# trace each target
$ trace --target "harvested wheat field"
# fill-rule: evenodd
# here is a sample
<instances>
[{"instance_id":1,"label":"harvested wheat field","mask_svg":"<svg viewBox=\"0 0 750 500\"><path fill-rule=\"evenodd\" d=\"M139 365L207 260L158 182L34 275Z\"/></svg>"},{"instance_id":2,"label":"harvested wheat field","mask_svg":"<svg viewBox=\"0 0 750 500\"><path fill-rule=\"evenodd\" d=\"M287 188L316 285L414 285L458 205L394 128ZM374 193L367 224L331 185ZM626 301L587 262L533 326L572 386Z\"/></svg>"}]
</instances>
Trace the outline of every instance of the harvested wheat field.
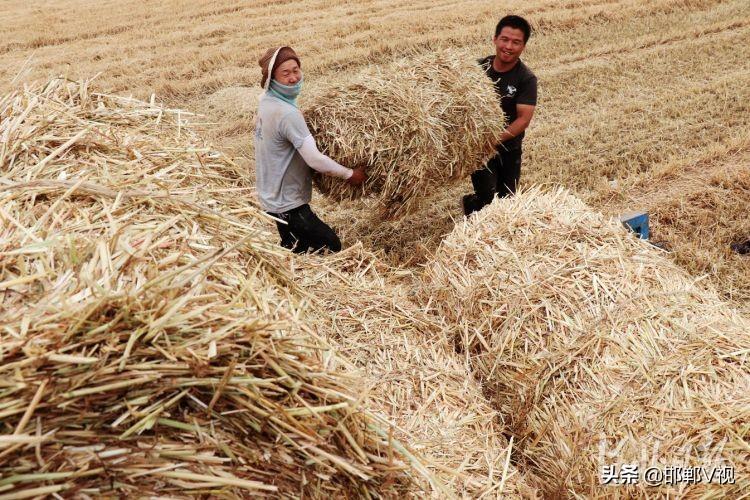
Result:
<instances>
[{"instance_id":1,"label":"harvested wheat field","mask_svg":"<svg viewBox=\"0 0 750 500\"><path fill-rule=\"evenodd\" d=\"M746 312L750 312L750 259L731 250L732 243L748 240L750 232L750 150L739 147L719 155L710 151L703 158L688 161L682 160L666 164L647 178L637 176L603 196L600 202L610 212L624 211L627 206L639 206L648 210L653 216L653 230L658 236L659 242L672 252L675 261L696 276L706 276L730 299Z\"/></svg>"},{"instance_id":2,"label":"harvested wheat field","mask_svg":"<svg viewBox=\"0 0 750 500\"><path fill-rule=\"evenodd\" d=\"M0 11L0 413L0 498L193 497L378 498L743 498L750 489L750 364L750 256L731 251L730 244L750 239L750 12L746 0L427 1L361 0L107 2L8 0ZM253 131L260 88L259 58L268 47L289 44L300 54L306 81L299 105L321 148L348 167L367 166L370 178L360 189L322 179L311 206L340 236L345 250L336 256L294 255L279 247L274 221L256 207ZM497 19L511 12L528 18L534 31L521 58L539 78L539 102L524 141L520 196L496 203L466 220L459 202L472 188L467 176L485 159L502 127L497 104L474 61L495 51L490 41ZM604 465L649 464L735 467L734 484L700 483L605 485ZM635 238L613 220L632 209L649 211L655 248Z\"/></svg>"},{"instance_id":3,"label":"harvested wheat field","mask_svg":"<svg viewBox=\"0 0 750 500\"><path fill-rule=\"evenodd\" d=\"M684 256L713 252L716 260L709 266L689 262L693 257L677 258L689 271L702 274L735 306L745 309L748 290L746 259L730 254L727 244L720 248L704 238L698 239L689 216L676 219L662 218L665 208L647 194L669 191L669 185L702 181L694 175L710 164L719 170L750 145L750 94L750 51L750 15L745 2L649 2L642 15L627 17L619 3L591 20L582 12L595 6L568 7L576 21L564 26L562 7L529 16L541 23L537 37L532 36L524 56L539 78L541 99L525 142L522 185L564 185L593 207L613 216L635 209L650 210L655 219L654 238L660 241L681 240L673 248ZM423 202L425 210L397 220L374 222L359 215L374 210L369 200L334 205L326 200L319 202L332 213L332 222L349 242L360 240L370 248L382 248L392 263L409 266L425 261L461 217L460 196L471 191L469 182L433 192ZM747 210L738 202L731 218L726 231L741 237ZM728 185L724 192L728 200L743 200L743 187ZM489 52L485 45L471 42L477 56ZM697 228L710 236L711 227ZM710 202L705 208L710 211L718 208ZM556 16L560 26L546 16Z\"/></svg>"}]
</instances>

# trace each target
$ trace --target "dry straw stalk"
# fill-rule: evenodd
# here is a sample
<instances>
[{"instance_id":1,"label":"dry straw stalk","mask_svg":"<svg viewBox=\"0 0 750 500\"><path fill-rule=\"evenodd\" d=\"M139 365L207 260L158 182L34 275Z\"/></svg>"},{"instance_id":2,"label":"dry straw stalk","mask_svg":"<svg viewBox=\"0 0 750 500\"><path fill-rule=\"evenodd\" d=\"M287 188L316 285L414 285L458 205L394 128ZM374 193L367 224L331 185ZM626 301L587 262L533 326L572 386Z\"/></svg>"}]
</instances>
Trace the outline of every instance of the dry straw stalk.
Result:
<instances>
[{"instance_id":1,"label":"dry straw stalk","mask_svg":"<svg viewBox=\"0 0 750 500\"><path fill-rule=\"evenodd\" d=\"M383 263L380 257L356 245L335 256L294 256L294 273L298 282L313 298L315 326L343 356L330 359L330 365L346 372L359 369L367 386L362 395L364 404L395 425L394 436L407 443L424 458L429 480L423 487L434 498L537 498L532 478L507 462L515 446L503 437L502 416L489 405L464 358L455 353L447 325L418 306L409 298L409 291L415 277L410 271L392 269Z\"/></svg>"}]
</instances>

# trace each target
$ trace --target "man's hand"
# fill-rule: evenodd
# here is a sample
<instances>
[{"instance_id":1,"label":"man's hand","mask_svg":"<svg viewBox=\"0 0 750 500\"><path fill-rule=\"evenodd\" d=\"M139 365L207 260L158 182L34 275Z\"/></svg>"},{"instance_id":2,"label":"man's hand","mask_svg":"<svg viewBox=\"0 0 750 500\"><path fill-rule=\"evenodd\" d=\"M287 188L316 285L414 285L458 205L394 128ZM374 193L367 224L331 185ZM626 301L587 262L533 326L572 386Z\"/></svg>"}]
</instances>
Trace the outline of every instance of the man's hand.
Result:
<instances>
[{"instance_id":1,"label":"man's hand","mask_svg":"<svg viewBox=\"0 0 750 500\"><path fill-rule=\"evenodd\" d=\"M362 168L356 168L358 169L353 169L353 173L347 182L350 184L355 186L360 185L366 180L367 176Z\"/></svg>"}]
</instances>

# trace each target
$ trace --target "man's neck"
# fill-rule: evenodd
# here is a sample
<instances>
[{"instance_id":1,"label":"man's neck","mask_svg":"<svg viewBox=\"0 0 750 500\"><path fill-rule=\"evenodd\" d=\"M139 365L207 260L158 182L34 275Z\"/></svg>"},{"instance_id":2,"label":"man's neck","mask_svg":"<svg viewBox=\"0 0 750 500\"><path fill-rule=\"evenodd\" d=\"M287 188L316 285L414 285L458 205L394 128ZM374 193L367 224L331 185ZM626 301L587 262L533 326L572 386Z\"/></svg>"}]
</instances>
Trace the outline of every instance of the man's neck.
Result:
<instances>
[{"instance_id":1,"label":"man's neck","mask_svg":"<svg viewBox=\"0 0 750 500\"><path fill-rule=\"evenodd\" d=\"M517 58L512 63L502 63L497 55L493 58L492 68L497 72L502 73L509 71L514 68L516 64L521 60Z\"/></svg>"}]
</instances>

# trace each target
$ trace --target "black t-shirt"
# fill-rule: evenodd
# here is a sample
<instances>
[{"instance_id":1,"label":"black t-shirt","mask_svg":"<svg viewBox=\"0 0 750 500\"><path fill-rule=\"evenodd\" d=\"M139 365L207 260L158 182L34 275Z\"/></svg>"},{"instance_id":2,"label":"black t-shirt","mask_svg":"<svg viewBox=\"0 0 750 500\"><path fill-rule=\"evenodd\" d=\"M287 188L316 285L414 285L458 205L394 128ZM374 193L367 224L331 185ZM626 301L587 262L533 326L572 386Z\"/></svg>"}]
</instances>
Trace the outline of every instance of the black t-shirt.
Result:
<instances>
[{"instance_id":1,"label":"black t-shirt","mask_svg":"<svg viewBox=\"0 0 750 500\"><path fill-rule=\"evenodd\" d=\"M490 79L494 82L496 91L500 99L501 106L506 116L506 125L512 123L517 117L517 104L537 105L537 77L520 59L512 69L506 72L498 72L491 66L495 56L491 55L478 61ZM509 150L520 149L525 132L518 136L503 143L503 146Z\"/></svg>"}]
</instances>

